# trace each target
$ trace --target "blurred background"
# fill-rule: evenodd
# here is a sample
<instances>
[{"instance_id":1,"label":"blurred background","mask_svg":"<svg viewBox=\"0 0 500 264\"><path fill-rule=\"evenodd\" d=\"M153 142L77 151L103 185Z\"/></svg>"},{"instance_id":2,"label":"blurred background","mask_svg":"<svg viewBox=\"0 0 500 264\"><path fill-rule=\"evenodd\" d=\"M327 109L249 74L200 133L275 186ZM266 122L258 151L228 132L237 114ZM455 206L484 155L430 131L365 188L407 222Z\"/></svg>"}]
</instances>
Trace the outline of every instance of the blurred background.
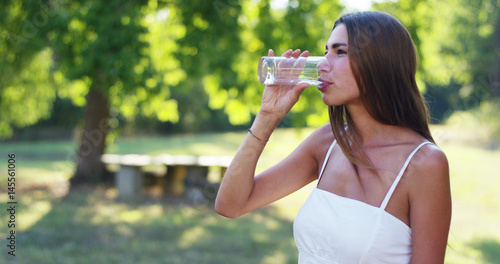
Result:
<instances>
[{"instance_id":1,"label":"blurred background","mask_svg":"<svg viewBox=\"0 0 500 264\"><path fill-rule=\"evenodd\" d=\"M143 166L146 185L134 199L120 199L113 180L118 166L102 162L102 154L187 155L233 156L259 108L263 86L257 80L257 62L271 47L278 55L290 48L310 51L311 55L321 55L334 22L340 15L354 11L375 10L387 12L400 20L411 33L419 56L418 83L431 111L433 136L446 153L450 163L454 209L446 263L500 263L500 195L497 187L500 174L500 0L464 0L450 1L428 0L351 1L285 0L116 0L102 1L50 0L2 0L0 6L0 150L3 161L0 183L0 200L4 206L0 211L1 263L297 263L297 255L292 232L293 219L314 185L308 186L274 204L233 220L218 216L213 209L215 193L203 188L201 200L183 191L168 191L160 179L166 170L160 166ZM282 159L316 128L328 122L327 110L317 89L307 89L273 136L259 164L259 172ZM15 227L10 226L9 201L16 201ZM9 256L10 234L16 231L15 256ZM8 165L15 162L15 176L9 175ZM210 177L211 184L217 184L221 177ZM15 177L15 188L7 184ZM16 156L9 162L9 154Z\"/></svg>"}]
</instances>

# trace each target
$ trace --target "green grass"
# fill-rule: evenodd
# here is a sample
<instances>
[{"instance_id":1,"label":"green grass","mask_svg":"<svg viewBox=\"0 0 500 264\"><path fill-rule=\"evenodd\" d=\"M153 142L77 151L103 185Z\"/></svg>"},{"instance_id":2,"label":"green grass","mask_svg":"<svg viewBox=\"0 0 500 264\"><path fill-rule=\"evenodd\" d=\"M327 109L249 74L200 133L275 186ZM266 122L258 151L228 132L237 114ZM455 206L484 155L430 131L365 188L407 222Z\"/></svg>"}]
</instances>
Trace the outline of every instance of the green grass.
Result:
<instances>
[{"instance_id":1,"label":"green grass","mask_svg":"<svg viewBox=\"0 0 500 264\"><path fill-rule=\"evenodd\" d=\"M225 219L213 213L212 206L197 206L187 203L169 200L155 201L144 200L134 203L122 203L115 200L106 189L99 188L92 190L83 190L52 202L49 193L38 193L38 203L49 207L30 205L30 210L37 214L45 214L29 228L21 227L22 232L18 237L18 263L276 263L276 258L294 262L290 222L282 218L271 208L263 209L236 220ZM29 218L26 210L20 210L19 217L25 219ZM2 254L1 263L8 259ZM22 205L29 201L21 198Z\"/></svg>"},{"instance_id":2,"label":"green grass","mask_svg":"<svg viewBox=\"0 0 500 264\"><path fill-rule=\"evenodd\" d=\"M314 185L313 183L274 204L250 213L238 219L227 219L215 214L212 204L193 204L175 197L156 198L147 196L132 202L123 202L116 199L116 189L103 186L92 189L80 189L67 194L67 180L73 170L74 142L57 142L1 143L0 152L3 156L13 151L17 156L18 209L15 216L19 224L16 228L17 236L17 255L15 259L8 256L4 238L9 230L6 225L8 217L5 207L8 198L5 193L6 177L0 179L0 201L3 205L0 215L0 263L218 263L297 263L297 255L292 232L293 219ZM500 194L497 187L500 165L500 151L451 140L445 135L457 133L444 127L433 127L438 143L446 153L450 162L453 203L453 217L446 259L447 264L483 263L487 264L500 263ZM221 155L233 155L247 132L140 138L116 140L108 149L108 153L119 153ZM291 152L312 130L279 129L272 137L262 157L258 170L263 170Z\"/></svg>"},{"instance_id":3,"label":"green grass","mask_svg":"<svg viewBox=\"0 0 500 264\"><path fill-rule=\"evenodd\" d=\"M500 151L487 150L447 143L442 146L449 158L453 201L453 214L451 230L452 234L449 241L451 247L448 251L448 263L475 263L496 263L500 263L500 195L498 191L498 182L500 174Z\"/></svg>"}]
</instances>

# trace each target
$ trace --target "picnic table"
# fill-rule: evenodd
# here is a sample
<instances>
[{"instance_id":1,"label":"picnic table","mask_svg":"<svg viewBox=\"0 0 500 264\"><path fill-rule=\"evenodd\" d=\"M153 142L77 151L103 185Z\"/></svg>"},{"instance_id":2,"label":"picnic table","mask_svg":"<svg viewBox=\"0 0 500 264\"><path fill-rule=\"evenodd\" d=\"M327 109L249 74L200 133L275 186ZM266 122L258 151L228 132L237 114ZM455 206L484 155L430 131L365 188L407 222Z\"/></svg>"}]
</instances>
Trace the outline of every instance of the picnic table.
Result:
<instances>
[{"instance_id":1,"label":"picnic table","mask_svg":"<svg viewBox=\"0 0 500 264\"><path fill-rule=\"evenodd\" d=\"M205 156L183 155L170 155L166 154L154 156L150 155L132 154L119 155L117 154L103 154L101 160L106 164L112 164L119 165L119 168L115 175L115 184L120 198L130 198L139 195L144 183L144 176L143 167L151 165L155 165L166 166L167 171L169 188L173 194L180 195L184 194L187 186L201 186L207 183L207 177L210 167L218 167L220 170L220 178L223 176L233 157L223 156Z\"/></svg>"}]
</instances>

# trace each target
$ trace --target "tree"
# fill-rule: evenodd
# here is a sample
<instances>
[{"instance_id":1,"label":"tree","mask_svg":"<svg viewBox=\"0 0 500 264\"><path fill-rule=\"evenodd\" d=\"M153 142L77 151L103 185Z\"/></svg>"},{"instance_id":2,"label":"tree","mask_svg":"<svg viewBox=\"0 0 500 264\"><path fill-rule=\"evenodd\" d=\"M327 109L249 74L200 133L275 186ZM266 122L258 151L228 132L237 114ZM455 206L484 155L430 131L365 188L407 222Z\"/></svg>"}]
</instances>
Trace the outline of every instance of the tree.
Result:
<instances>
[{"instance_id":1,"label":"tree","mask_svg":"<svg viewBox=\"0 0 500 264\"><path fill-rule=\"evenodd\" d=\"M10 42L2 46L4 54L15 50L11 65L7 65L4 70L11 71L16 78L23 80L24 75L15 70L31 65L36 65L40 68L25 75L41 75L44 79L39 82L43 85L58 84L65 93L73 97L84 96L86 108L84 119L85 123L77 156L77 167L72 183L89 183L101 181L106 176L106 170L99 157L104 153L109 127L110 108L114 107L126 117L130 118L141 112L165 121L173 121L177 119L176 103L168 99L168 86L164 85L164 77L155 69L147 39L150 16L156 8L156 1L134 0L124 1L116 0L103 2L95 0L81 1L32 1L19 3L13 1L1 2L6 8L7 16L2 21L11 31L7 32ZM54 98L55 89L45 88L51 96L40 98L35 87L22 87L34 91L35 97L49 105ZM39 115L34 115L33 120L41 119L47 111L42 108ZM11 89L2 82L2 89L5 95ZM34 54L41 54L42 59L30 59ZM30 80L35 81L34 77L25 77ZM37 105L29 104L31 108ZM7 108L6 111L15 112Z\"/></svg>"},{"instance_id":2,"label":"tree","mask_svg":"<svg viewBox=\"0 0 500 264\"><path fill-rule=\"evenodd\" d=\"M173 122L180 120L179 113L183 114L184 123L191 115L193 121L206 115L207 109L224 109L232 124L247 124L258 110L263 87L256 79L256 65L260 56L267 54L267 49L272 48L279 52L289 48L309 49L314 56L322 54L325 39L341 9L337 1L318 4L312 0L291 1L287 7L272 7L269 0L260 1L257 6L251 1L223 0L212 1L192 0L158 2L154 0L115 0L104 2L95 0L79 1L73 0L45 1L27 0L22 2L6 1L1 3L5 15L0 20L7 30L1 31L7 38L0 51L9 58L2 69L12 74L12 80L1 79L1 92L10 91L9 84L24 76L44 91L45 97L39 95L26 85L26 100L31 96L40 100L26 107L37 107L30 122L22 123L27 126L48 115L56 94L73 99L75 104L85 105L84 125L77 157L77 168L72 183L97 182L105 178L106 171L99 157L104 153L110 127L110 112L117 112L127 120L132 120L138 115ZM326 111L317 92L308 91L293 110L300 124L317 124L326 120ZM12 112L11 103L4 98L19 98L2 96L2 112ZM0 124L7 128L16 123L2 117ZM18 69L31 69L25 76ZM34 79L34 74L43 79ZM17 83L28 83L21 79Z\"/></svg>"},{"instance_id":3,"label":"tree","mask_svg":"<svg viewBox=\"0 0 500 264\"><path fill-rule=\"evenodd\" d=\"M148 44L140 38L148 32L143 22L144 12L144 7L148 2L143 0L131 1L122 1L117 0L108 2L96 1L72 1L67 4L48 27L46 35L53 46L57 59L57 66L68 80L85 80L88 85L88 92L86 96L86 107L82 137L78 153L76 172L72 179L72 183L93 182L99 182L106 174L106 170L100 158L104 151L109 128L110 97L118 96L133 101L137 98L136 94L143 93L143 97L159 88L158 83L147 52ZM139 103L139 99L133 103Z\"/></svg>"},{"instance_id":4,"label":"tree","mask_svg":"<svg viewBox=\"0 0 500 264\"><path fill-rule=\"evenodd\" d=\"M0 63L0 69L2 73L0 77L0 138L7 138L11 136L15 127L23 127L35 124L38 120L49 117L52 104L55 98L55 92L51 83L50 69L52 65L51 60L52 53L50 49L45 48L44 43L36 37L40 26L46 25L49 14L41 9L32 19L25 19L29 16L28 11L22 8L22 3L18 1L0 1L0 55L3 59Z\"/></svg>"},{"instance_id":5,"label":"tree","mask_svg":"<svg viewBox=\"0 0 500 264\"><path fill-rule=\"evenodd\" d=\"M465 110L477 106L482 101L491 99L499 96L498 88L499 71L498 62L499 34L499 0L470 0L446 1L430 0L426 1L416 0L400 0L396 2L387 2L375 4L374 9L385 11L397 17L410 30L420 56L419 74L422 87L427 86L427 91L441 98L441 103L446 105L442 111L446 111L445 115L455 110Z\"/></svg>"}]
</instances>

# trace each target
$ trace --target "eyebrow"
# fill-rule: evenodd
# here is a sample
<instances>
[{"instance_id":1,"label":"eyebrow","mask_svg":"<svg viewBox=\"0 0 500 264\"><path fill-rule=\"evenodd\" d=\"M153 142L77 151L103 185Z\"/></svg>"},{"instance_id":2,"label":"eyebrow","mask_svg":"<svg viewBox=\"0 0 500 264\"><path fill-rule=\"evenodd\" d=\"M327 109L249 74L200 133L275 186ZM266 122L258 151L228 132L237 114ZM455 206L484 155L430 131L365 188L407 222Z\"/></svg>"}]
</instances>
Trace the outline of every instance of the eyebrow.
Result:
<instances>
[{"instance_id":1,"label":"eyebrow","mask_svg":"<svg viewBox=\"0 0 500 264\"><path fill-rule=\"evenodd\" d=\"M332 47L332 49L338 48L340 46L346 46L347 48L347 44L345 43L335 43L331 45ZM327 46L326 44L325 49L328 50L328 45Z\"/></svg>"}]
</instances>

